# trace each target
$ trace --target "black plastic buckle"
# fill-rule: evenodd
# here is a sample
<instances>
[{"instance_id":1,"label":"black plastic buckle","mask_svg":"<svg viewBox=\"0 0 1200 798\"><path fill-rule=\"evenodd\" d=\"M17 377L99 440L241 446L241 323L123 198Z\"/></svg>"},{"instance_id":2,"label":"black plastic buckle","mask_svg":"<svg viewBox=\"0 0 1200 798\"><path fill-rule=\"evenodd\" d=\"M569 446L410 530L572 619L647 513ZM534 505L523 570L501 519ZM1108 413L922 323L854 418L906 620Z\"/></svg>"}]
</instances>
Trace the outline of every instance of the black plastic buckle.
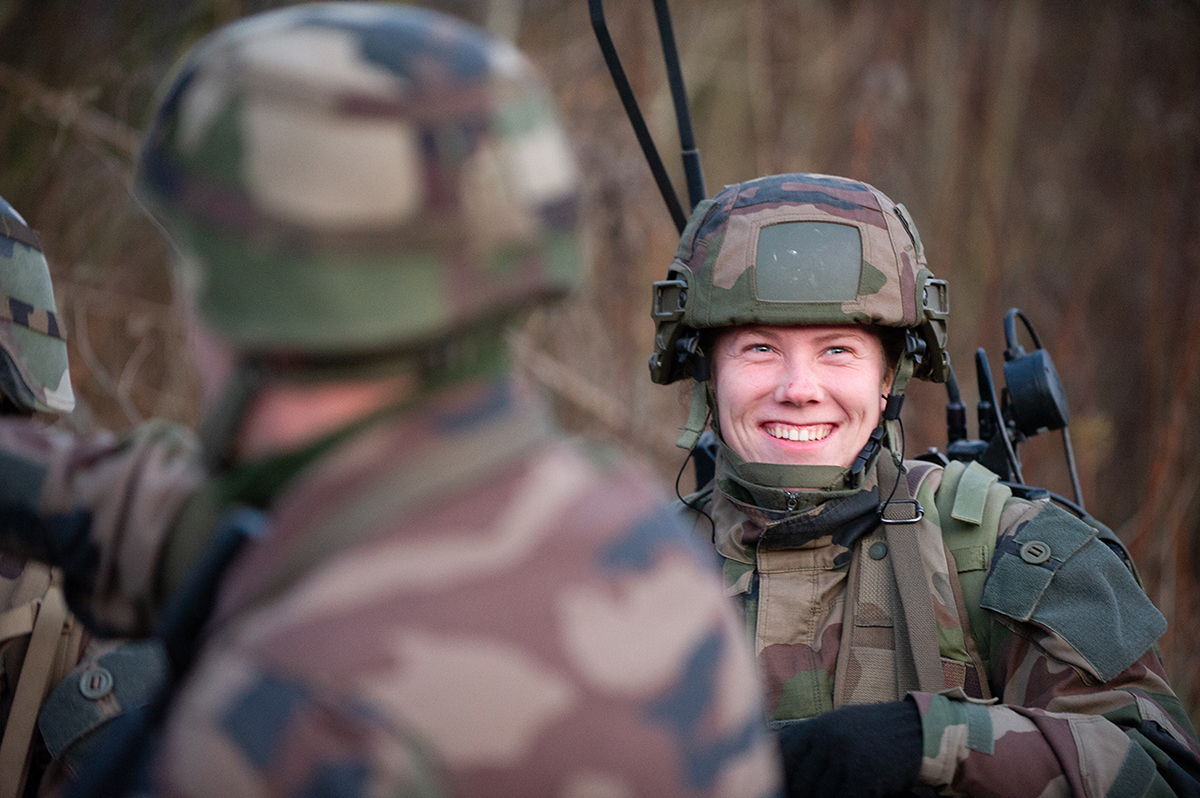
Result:
<instances>
[{"instance_id":1,"label":"black plastic buckle","mask_svg":"<svg viewBox=\"0 0 1200 798\"><path fill-rule=\"evenodd\" d=\"M883 431L881 427L876 427L872 432L862 450L860 451L850 469L851 475L856 475L860 474L874 456L878 453L881 447L881 442Z\"/></svg>"}]
</instances>

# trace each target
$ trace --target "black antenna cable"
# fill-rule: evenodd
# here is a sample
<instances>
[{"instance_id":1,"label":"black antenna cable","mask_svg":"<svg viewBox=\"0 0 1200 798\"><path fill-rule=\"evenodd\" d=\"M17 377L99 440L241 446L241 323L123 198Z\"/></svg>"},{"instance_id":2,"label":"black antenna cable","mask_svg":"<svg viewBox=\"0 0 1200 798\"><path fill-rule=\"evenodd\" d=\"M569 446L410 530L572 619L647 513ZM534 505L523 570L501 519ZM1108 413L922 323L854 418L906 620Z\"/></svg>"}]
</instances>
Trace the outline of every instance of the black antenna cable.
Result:
<instances>
[{"instance_id":1,"label":"black antenna cable","mask_svg":"<svg viewBox=\"0 0 1200 798\"><path fill-rule=\"evenodd\" d=\"M602 0L588 0L591 24L613 81L655 181L678 231L682 233L686 225L687 218L643 117L608 30ZM654 7L680 134L683 164L689 192L690 209L706 197L698 150L696 149L678 55L666 0L655 0Z\"/></svg>"},{"instance_id":2,"label":"black antenna cable","mask_svg":"<svg viewBox=\"0 0 1200 798\"><path fill-rule=\"evenodd\" d=\"M698 148L695 143L687 97L684 85L680 61L672 26L667 0L654 0L654 8L662 45L666 69L676 115L677 126L679 134L683 167L687 184L690 209L694 208L707 197Z\"/></svg>"}]
</instances>

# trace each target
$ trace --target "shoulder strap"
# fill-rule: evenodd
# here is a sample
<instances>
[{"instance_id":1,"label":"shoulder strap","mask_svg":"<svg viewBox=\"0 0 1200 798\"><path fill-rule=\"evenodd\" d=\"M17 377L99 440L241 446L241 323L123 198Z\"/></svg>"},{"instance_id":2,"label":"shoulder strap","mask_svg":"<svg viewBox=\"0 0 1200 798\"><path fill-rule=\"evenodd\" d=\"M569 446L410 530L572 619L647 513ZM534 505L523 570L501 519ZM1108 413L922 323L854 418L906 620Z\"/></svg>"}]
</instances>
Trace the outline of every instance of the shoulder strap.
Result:
<instances>
[{"instance_id":1,"label":"shoulder strap","mask_svg":"<svg viewBox=\"0 0 1200 798\"><path fill-rule=\"evenodd\" d=\"M937 692L945 687L938 645L938 636L933 603L929 590L917 534L917 524L923 516L923 508L913 497L908 483L886 452L880 459L879 472L881 494L889 489L887 484L895 482L896 488L893 498L884 505L881 521L885 526L886 538L900 600L904 630L897 629L897 657L910 656L915 669L919 689L924 692ZM901 643L901 638L907 638L907 647Z\"/></svg>"},{"instance_id":2,"label":"shoulder strap","mask_svg":"<svg viewBox=\"0 0 1200 798\"><path fill-rule=\"evenodd\" d=\"M966 463L955 461L947 465L935 496L935 504L945 546L955 565L953 574L962 598L960 605L965 611L967 632L985 669L990 661L990 618L980 605L984 584L991 562L1000 528L1006 526L1004 512L1011 495L1011 489L999 482L998 476L976 462Z\"/></svg>"},{"instance_id":3,"label":"shoulder strap","mask_svg":"<svg viewBox=\"0 0 1200 798\"><path fill-rule=\"evenodd\" d=\"M936 617L920 550L913 551L928 534L918 531L930 521L922 518L911 499L938 468L929 464L915 463L903 474L889 509L895 518L917 519L909 524L895 525L879 524L874 531L856 542L850 559L842 631L834 679L834 707L898 700L910 691L922 689L921 678L936 691L947 687L941 665ZM906 606L901 598L899 580L903 573L917 578L905 582L904 589L908 599L907 609L911 611L918 626L924 625L924 631L911 635ZM879 474L881 489L886 495L897 481L897 469L892 466ZM895 559L897 548L905 562L901 567ZM911 642L915 637L921 641L915 654ZM918 675L917 660L924 664ZM897 532L903 540L896 542Z\"/></svg>"},{"instance_id":4,"label":"shoulder strap","mask_svg":"<svg viewBox=\"0 0 1200 798\"><path fill-rule=\"evenodd\" d=\"M56 579L49 587L38 603L30 634L30 641L15 688L13 701L6 722L0 748L0 798L16 798L23 788L27 772L28 753L39 709L49 687L60 645L63 641L68 617L65 600Z\"/></svg>"}]
</instances>

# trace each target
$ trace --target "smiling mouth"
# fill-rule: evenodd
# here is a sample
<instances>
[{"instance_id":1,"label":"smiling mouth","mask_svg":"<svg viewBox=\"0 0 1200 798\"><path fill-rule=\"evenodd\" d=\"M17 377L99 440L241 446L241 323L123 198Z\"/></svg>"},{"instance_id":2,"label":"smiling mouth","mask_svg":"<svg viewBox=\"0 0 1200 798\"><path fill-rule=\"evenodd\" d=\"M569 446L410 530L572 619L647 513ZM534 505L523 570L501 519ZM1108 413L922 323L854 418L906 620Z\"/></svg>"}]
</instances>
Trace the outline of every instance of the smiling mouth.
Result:
<instances>
[{"instance_id":1,"label":"smiling mouth","mask_svg":"<svg viewBox=\"0 0 1200 798\"><path fill-rule=\"evenodd\" d=\"M833 431L833 424L824 424L800 426L776 424L764 426L765 431L771 436L778 439L799 442L806 442L819 441L828 437Z\"/></svg>"}]
</instances>

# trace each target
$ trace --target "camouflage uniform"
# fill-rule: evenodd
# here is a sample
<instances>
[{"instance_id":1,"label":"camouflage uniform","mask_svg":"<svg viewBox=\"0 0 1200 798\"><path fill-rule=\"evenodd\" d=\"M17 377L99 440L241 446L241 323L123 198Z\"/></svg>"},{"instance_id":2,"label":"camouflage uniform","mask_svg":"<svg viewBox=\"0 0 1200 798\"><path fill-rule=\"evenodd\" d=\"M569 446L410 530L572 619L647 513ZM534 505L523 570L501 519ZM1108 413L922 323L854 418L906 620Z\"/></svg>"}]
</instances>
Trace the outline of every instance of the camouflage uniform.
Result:
<instances>
[{"instance_id":1,"label":"camouflage uniform","mask_svg":"<svg viewBox=\"0 0 1200 798\"><path fill-rule=\"evenodd\" d=\"M184 278L203 324L244 354L230 396L269 390L271 379L324 384L398 374L418 387L315 441L252 459L239 456L227 430L239 428L238 400L220 406L202 447L222 467L205 477L195 441L169 425L153 424L124 439L74 440L26 425L0 424L0 451L28 475L16 504L43 519L45 535L19 539L29 553L65 559L69 595L99 624L143 632L198 559L225 508L249 505L264 512L266 533L243 548L224 576L199 658L172 703L149 773L149 788L170 795L770 795L779 787L778 755L764 727L752 660L708 558L653 488L651 476L610 454L563 442L503 375L501 328L519 309L564 291L574 276L572 167L547 98L516 50L448 17L414 9L348 3L291 7L230 25L197 46L177 72L148 138L138 185L180 246Z\"/></svg>"},{"instance_id":2,"label":"camouflage uniform","mask_svg":"<svg viewBox=\"0 0 1200 798\"><path fill-rule=\"evenodd\" d=\"M852 468L746 463L722 442L715 482L685 501L697 533L712 538L723 559L727 592L739 600L765 683L768 718L779 727L844 706L913 698L920 712L924 745L919 781L949 795L1168 795L1187 790L1180 768L1200 777L1200 750L1194 730L1167 682L1154 643L1166 625L1126 568L1097 530L1050 504L1017 499L984 467L905 462L899 483L897 435L880 429L881 450L866 450ZM867 323L911 330L899 370L883 425L893 424L909 373L937 377L944 366L946 302L930 296L931 276L909 214L866 184L826 176L782 175L729 187L697 210L682 240L668 283L657 284L655 316L660 329L651 368L659 382L707 371L703 338L687 342L694 330L750 323ZM919 646L904 599L896 533L878 522L891 486L902 484L923 508L925 517L904 527L915 537L917 588L931 599L928 649L933 653L934 678L921 679L916 672ZM804 262L804 229L782 243L760 233L778 225L815 223L857 229L860 249L827 248L817 266ZM685 444L693 441L706 403L716 418L713 390L701 379ZM854 279L839 278L837 264L852 266Z\"/></svg>"}]
</instances>

